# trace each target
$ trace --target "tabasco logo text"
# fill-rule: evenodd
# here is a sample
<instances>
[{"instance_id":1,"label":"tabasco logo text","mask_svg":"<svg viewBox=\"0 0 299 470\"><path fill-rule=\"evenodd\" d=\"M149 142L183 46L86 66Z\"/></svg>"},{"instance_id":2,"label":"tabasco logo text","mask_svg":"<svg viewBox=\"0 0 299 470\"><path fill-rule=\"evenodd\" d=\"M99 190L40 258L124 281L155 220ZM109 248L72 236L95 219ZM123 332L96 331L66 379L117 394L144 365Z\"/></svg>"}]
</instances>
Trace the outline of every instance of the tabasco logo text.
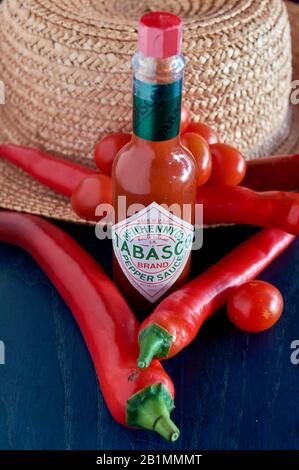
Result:
<instances>
[{"instance_id":1,"label":"tabasco logo text","mask_svg":"<svg viewBox=\"0 0 299 470\"><path fill-rule=\"evenodd\" d=\"M150 302L155 302L168 290L181 274L189 257L193 239L193 226L172 214L155 202L141 211L113 226L112 231L113 246L116 258L124 273L133 286Z\"/></svg>"}]
</instances>

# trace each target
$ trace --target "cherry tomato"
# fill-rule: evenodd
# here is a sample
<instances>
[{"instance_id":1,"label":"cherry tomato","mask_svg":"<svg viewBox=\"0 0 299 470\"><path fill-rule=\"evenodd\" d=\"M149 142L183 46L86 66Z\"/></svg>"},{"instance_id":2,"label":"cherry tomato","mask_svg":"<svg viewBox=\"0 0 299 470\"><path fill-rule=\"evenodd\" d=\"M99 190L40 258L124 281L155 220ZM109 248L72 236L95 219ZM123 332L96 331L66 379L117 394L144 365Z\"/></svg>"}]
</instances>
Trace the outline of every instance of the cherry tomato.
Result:
<instances>
[{"instance_id":1,"label":"cherry tomato","mask_svg":"<svg viewBox=\"0 0 299 470\"><path fill-rule=\"evenodd\" d=\"M111 175L112 170L112 166L114 159L119 151L131 140L131 135L119 132L115 133L112 133L103 138L96 146L94 152L94 159L97 166L100 169L107 175Z\"/></svg>"},{"instance_id":2,"label":"cherry tomato","mask_svg":"<svg viewBox=\"0 0 299 470\"><path fill-rule=\"evenodd\" d=\"M186 131L187 133L192 132L200 135L201 136L210 144L218 143L220 140L219 136L216 131L215 132L212 128L205 124L200 122L197 123L193 122L194 123L190 123Z\"/></svg>"},{"instance_id":3,"label":"cherry tomato","mask_svg":"<svg viewBox=\"0 0 299 470\"><path fill-rule=\"evenodd\" d=\"M227 144L221 143L211 144L210 147L212 158L212 171L209 183L217 185L221 185L236 186L241 183L245 175L247 166L243 155L235 148Z\"/></svg>"},{"instance_id":4,"label":"cherry tomato","mask_svg":"<svg viewBox=\"0 0 299 470\"><path fill-rule=\"evenodd\" d=\"M200 186L206 183L209 179L211 174L212 168L212 160L209 146L203 138L197 134L193 133L186 133L181 136L181 144L188 148L195 158L197 162L198 166L198 178L197 185Z\"/></svg>"},{"instance_id":5,"label":"cherry tomato","mask_svg":"<svg viewBox=\"0 0 299 470\"><path fill-rule=\"evenodd\" d=\"M190 114L188 110L185 106L186 105L182 105L181 116L181 134L184 134L186 131L190 123Z\"/></svg>"},{"instance_id":6,"label":"cherry tomato","mask_svg":"<svg viewBox=\"0 0 299 470\"><path fill-rule=\"evenodd\" d=\"M227 308L228 316L232 323L242 330L249 332L260 332L271 328L279 319L282 313L284 305L283 297L278 289L271 284L263 281L249 281L239 287L233 292L228 301Z\"/></svg>"},{"instance_id":7,"label":"cherry tomato","mask_svg":"<svg viewBox=\"0 0 299 470\"><path fill-rule=\"evenodd\" d=\"M71 204L74 211L81 218L92 221L98 221L101 217L95 215L96 208L100 204L108 204L112 205L112 185L110 177L102 174L89 176L82 180L74 191L71 198Z\"/></svg>"}]
</instances>

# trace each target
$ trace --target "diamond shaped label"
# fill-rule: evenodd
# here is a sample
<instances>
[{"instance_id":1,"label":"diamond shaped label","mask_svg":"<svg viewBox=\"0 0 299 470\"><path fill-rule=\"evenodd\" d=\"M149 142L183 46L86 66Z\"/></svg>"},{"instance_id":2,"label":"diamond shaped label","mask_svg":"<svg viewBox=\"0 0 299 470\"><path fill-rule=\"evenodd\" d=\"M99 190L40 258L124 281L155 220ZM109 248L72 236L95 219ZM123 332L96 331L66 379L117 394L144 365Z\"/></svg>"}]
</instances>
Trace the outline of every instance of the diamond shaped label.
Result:
<instances>
[{"instance_id":1,"label":"diamond shaped label","mask_svg":"<svg viewBox=\"0 0 299 470\"><path fill-rule=\"evenodd\" d=\"M171 213L155 202L134 215L120 222L112 227L112 233L113 247L116 258L125 275L138 292L142 294L149 302L155 302L172 286L182 273L190 255L193 239L194 229L192 225Z\"/></svg>"}]
</instances>

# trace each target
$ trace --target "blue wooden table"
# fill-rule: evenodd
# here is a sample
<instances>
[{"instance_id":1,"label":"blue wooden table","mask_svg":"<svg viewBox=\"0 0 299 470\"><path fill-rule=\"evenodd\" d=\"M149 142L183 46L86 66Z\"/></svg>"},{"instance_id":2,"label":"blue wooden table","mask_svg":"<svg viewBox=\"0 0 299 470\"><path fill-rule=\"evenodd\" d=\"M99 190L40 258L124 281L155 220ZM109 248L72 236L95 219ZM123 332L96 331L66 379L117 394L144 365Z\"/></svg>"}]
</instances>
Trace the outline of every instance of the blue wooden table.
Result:
<instances>
[{"instance_id":1,"label":"blue wooden table","mask_svg":"<svg viewBox=\"0 0 299 470\"><path fill-rule=\"evenodd\" d=\"M143 450L168 449L299 449L299 365L292 365L290 343L299 337L299 239L291 247L264 272L261 278L272 282L281 289L286 299L286 307L282 318L272 330L259 334L251 335L240 332L227 321L224 308L206 323L194 343L182 353L165 364L176 385L176 409L173 415L181 430L181 438L174 444L169 444L151 432L126 430L114 422L108 412L100 392L92 364L79 330L64 302L35 262L21 249L0 243L0 340L4 342L6 365L0 365L0 449L139 449ZM199 273L238 243L254 233L254 229L235 227L206 230L204 234L204 248L195 255L193 274ZM91 228L60 224L98 260L107 272L111 274L111 247L109 241L97 241Z\"/></svg>"}]
</instances>

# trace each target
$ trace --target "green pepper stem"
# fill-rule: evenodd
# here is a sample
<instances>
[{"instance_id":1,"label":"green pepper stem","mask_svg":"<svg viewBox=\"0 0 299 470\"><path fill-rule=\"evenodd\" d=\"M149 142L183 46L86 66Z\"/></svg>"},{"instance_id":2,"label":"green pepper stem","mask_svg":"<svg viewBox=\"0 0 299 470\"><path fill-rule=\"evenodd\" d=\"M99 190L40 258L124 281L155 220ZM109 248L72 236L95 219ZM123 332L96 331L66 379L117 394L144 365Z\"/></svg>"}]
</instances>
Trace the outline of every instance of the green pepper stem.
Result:
<instances>
[{"instance_id":1,"label":"green pepper stem","mask_svg":"<svg viewBox=\"0 0 299 470\"><path fill-rule=\"evenodd\" d=\"M179 430L172 420L171 421L170 413L174 407L173 400L165 386L160 383L157 383L143 389L132 397L127 401L127 425L155 431L167 440L173 442L178 439L180 434Z\"/></svg>"},{"instance_id":2,"label":"green pepper stem","mask_svg":"<svg viewBox=\"0 0 299 470\"><path fill-rule=\"evenodd\" d=\"M140 353L137 362L137 367L141 369L147 368L150 364L152 360L155 356L159 355L161 347L163 344L163 339L154 332L150 332L152 333L146 335L139 341L140 347Z\"/></svg>"},{"instance_id":3,"label":"green pepper stem","mask_svg":"<svg viewBox=\"0 0 299 470\"><path fill-rule=\"evenodd\" d=\"M172 335L166 330L160 326L156 324L151 324L139 333L139 337L140 353L137 362L137 367L143 369L149 366L153 358L156 357L158 358L167 357L169 352L172 340Z\"/></svg>"},{"instance_id":4,"label":"green pepper stem","mask_svg":"<svg viewBox=\"0 0 299 470\"><path fill-rule=\"evenodd\" d=\"M156 420L156 424L154 426L153 430L169 441L173 442L175 441L179 438L180 432L176 425L175 424L171 419L168 412L168 415L160 415L160 417Z\"/></svg>"}]
</instances>

